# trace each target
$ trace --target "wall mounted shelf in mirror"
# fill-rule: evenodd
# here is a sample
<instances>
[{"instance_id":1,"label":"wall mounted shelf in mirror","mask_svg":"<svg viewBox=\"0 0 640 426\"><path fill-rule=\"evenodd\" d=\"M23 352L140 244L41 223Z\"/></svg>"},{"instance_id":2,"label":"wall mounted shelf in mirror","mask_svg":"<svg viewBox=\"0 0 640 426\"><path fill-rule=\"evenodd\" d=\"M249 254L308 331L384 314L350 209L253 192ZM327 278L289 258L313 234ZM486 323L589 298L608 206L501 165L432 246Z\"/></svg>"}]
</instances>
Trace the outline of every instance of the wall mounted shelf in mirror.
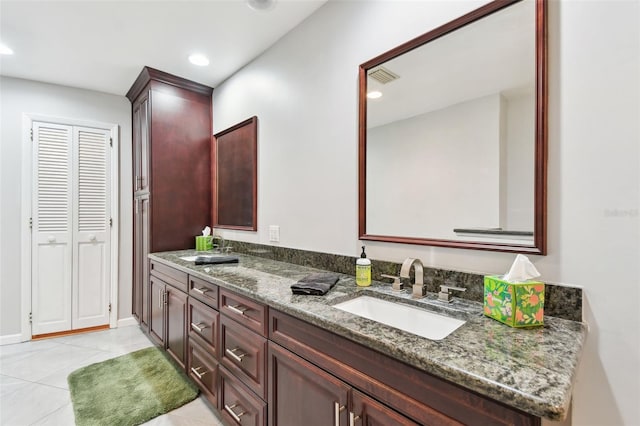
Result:
<instances>
[{"instance_id":1,"label":"wall mounted shelf in mirror","mask_svg":"<svg viewBox=\"0 0 640 426\"><path fill-rule=\"evenodd\" d=\"M359 70L359 236L364 240L537 254L546 254L547 108L547 0L498 0L487 4L362 64Z\"/></svg>"},{"instance_id":2,"label":"wall mounted shelf in mirror","mask_svg":"<svg viewBox=\"0 0 640 426\"><path fill-rule=\"evenodd\" d=\"M215 228L245 230L253 231L257 230L257 127L258 119L254 116L214 135L212 141L213 213L212 211L213 224Z\"/></svg>"}]
</instances>

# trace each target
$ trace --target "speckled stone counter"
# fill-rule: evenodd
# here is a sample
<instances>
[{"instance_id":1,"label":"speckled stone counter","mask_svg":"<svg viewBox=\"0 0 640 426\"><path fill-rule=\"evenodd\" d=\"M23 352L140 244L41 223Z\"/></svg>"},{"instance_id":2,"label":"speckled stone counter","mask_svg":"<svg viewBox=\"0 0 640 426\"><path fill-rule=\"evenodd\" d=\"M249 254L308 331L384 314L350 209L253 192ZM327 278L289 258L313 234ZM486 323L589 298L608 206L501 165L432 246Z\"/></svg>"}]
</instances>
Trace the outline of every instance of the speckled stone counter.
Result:
<instances>
[{"instance_id":1,"label":"speckled stone counter","mask_svg":"<svg viewBox=\"0 0 640 426\"><path fill-rule=\"evenodd\" d=\"M334 288L324 296L292 295L290 286L303 277L319 270L303 266L240 254L238 264L211 265L198 265L180 258L197 254L191 250L150 254L150 258L244 295L278 310L371 348L432 374L529 413L553 420L563 419L568 411L573 383L586 334L586 327L582 323L545 316L545 327L526 329L514 329L482 315L482 304L459 299L450 304L438 301L435 294L429 293L425 299L412 300L408 292L395 293L389 284L374 282L370 287L358 288L352 276L343 275ZM336 309L331 306L361 294L369 294L380 298L394 300L401 298L408 304L427 306L430 310L466 320L464 325L442 340L431 340Z\"/></svg>"}]
</instances>

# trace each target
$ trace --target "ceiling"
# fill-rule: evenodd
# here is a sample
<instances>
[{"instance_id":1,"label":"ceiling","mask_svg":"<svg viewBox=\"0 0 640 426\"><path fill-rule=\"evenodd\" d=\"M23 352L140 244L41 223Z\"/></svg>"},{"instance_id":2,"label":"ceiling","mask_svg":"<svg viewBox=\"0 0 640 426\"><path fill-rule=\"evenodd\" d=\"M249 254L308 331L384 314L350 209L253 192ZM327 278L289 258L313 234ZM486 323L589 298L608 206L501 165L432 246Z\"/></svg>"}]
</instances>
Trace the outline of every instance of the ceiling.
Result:
<instances>
[{"instance_id":1,"label":"ceiling","mask_svg":"<svg viewBox=\"0 0 640 426\"><path fill-rule=\"evenodd\" d=\"M34 1L22 0L0 0L0 42L13 49L14 55L0 55L0 75L88 89L124 96L144 65L214 87L255 58L324 4L328 0L278 0L269 10L252 10L245 0L208 0L204 1L184 0L161 1L149 0L81 0L69 1L47 0ZM199 67L189 63L188 56L196 51L210 58L209 66Z\"/></svg>"}]
</instances>

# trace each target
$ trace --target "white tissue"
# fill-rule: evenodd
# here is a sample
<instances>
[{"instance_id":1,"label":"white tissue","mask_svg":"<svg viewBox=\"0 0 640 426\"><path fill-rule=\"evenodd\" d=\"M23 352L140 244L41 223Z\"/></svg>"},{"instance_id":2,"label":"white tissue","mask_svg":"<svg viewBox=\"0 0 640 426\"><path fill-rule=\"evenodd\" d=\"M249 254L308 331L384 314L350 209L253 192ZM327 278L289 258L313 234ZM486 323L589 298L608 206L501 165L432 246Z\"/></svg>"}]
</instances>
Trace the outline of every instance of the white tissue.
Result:
<instances>
[{"instance_id":1,"label":"white tissue","mask_svg":"<svg viewBox=\"0 0 640 426\"><path fill-rule=\"evenodd\" d=\"M209 236L211 233L211 228L208 226L206 226L202 231L202 236Z\"/></svg>"},{"instance_id":2,"label":"white tissue","mask_svg":"<svg viewBox=\"0 0 640 426\"><path fill-rule=\"evenodd\" d=\"M523 282L540 276L540 274L535 267L529 260L527 257L521 254L518 254L511 267L507 274L504 275L503 280L514 283Z\"/></svg>"}]
</instances>

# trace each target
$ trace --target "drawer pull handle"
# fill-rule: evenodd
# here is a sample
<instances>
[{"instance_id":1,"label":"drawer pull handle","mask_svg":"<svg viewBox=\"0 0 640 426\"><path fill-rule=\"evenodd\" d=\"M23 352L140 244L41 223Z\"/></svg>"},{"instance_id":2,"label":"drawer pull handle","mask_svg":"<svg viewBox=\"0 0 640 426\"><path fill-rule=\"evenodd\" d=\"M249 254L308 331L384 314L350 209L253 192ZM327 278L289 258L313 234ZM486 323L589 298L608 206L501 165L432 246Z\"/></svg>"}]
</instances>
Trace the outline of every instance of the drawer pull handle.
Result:
<instances>
[{"instance_id":1,"label":"drawer pull handle","mask_svg":"<svg viewBox=\"0 0 640 426\"><path fill-rule=\"evenodd\" d=\"M349 426L355 426L355 421L360 419L360 416L358 415L356 415L352 412L350 412L349 415Z\"/></svg>"},{"instance_id":2,"label":"drawer pull handle","mask_svg":"<svg viewBox=\"0 0 640 426\"><path fill-rule=\"evenodd\" d=\"M193 367L191 368L191 372L199 378L197 379L202 379L207 372L207 371L200 373L199 369L204 368L201 366L199 367Z\"/></svg>"},{"instance_id":3,"label":"drawer pull handle","mask_svg":"<svg viewBox=\"0 0 640 426\"><path fill-rule=\"evenodd\" d=\"M347 407L339 405L339 402L334 402L334 422L335 426L339 426L340 422L340 412L344 410Z\"/></svg>"},{"instance_id":4,"label":"drawer pull handle","mask_svg":"<svg viewBox=\"0 0 640 426\"><path fill-rule=\"evenodd\" d=\"M199 289L201 288L193 287L193 290L196 292L202 294L200 295L205 295L206 292L210 291L209 289L205 288Z\"/></svg>"},{"instance_id":5,"label":"drawer pull handle","mask_svg":"<svg viewBox=\"0 0 640 426\"><path fill-rule=\"evenodd\" d=\"M236 353L240 348L237 347L233 349L226 349L225 351L227 354L238 362L242 362L243 358L247 355L247 353L243 353L237 354Z\"/></svg>"},{"instance_id":6,"label":"drawer pull handle","mask_svg":"<svg viewBox=\"0 0 640 426\"><path fill-rule=\"evenodd\" d=\"M237 414L232 410L237 407L243 408L237 404L237 403L230 406L226 404L224 406L225 411L227 411L236 422L240 423L241 421L240 417L245 414L245 410Z\"/></svg>"},{"instance_id":7,"label":"drawer pull handle","mask_svg":"<svg viewBox=\"0 0 640 426\"><path fill-rule=\"evenodd\" d=\"M208 327L202 323L195 324L192 322L191 324L192 328L193 328L199 332L200 333L201 333Z\"/></svg>"},{"instance_id":8,"label":"drawer pull handle","mask_svg":"<svg viewBox=\"0 0 640 426\"><path fill-rule=\"evenodd\" d=\"M232 310L231 311L240 315L244 315L245 312L248 308L241 305L231 306L232 305L227 305L228 309Z\"/></svg>"}]
</instances>

